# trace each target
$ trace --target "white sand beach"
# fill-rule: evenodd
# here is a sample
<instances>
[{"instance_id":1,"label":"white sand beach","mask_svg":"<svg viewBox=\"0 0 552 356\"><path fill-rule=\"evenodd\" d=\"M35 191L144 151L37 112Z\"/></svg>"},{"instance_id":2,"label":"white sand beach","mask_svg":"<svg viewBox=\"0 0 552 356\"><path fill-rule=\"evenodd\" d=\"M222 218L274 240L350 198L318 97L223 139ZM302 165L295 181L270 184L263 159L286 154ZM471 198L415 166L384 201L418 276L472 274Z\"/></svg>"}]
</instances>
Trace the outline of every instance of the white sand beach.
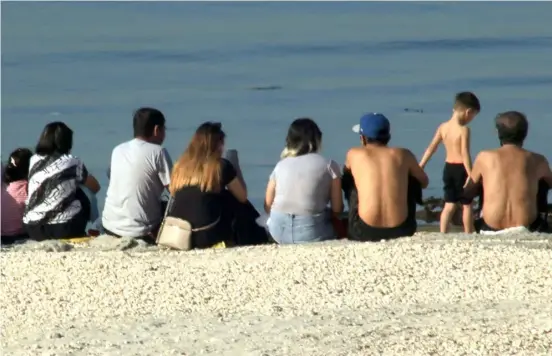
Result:
<instances>
[{"instance_id":1,"label":"white sand beach","mask_svg":"<svg viewBox=\"0 0 552 356\"><path fill-rule=\"evenodd\" d=\"M550 355L552 348L552 241L548 235L515 235L508 237L427 234L394 242L366 243L337 242L297 246L269 246L199 251L183 253L148 248L129 240L115 241L103 236L89 244L26 244L2 251L1 344L4 355L365 355Z\"/></svg>"}]
</instances>

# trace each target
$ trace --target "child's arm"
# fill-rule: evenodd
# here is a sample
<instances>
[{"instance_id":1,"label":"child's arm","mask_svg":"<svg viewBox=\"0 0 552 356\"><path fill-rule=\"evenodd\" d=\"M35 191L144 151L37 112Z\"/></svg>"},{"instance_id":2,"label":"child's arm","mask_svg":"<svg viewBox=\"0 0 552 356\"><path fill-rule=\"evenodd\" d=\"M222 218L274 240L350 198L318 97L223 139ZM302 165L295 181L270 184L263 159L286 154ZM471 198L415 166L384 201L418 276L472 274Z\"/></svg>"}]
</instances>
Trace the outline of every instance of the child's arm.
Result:
<instances>
[{"instance_id":1,"label":"child's arm","mask_svg":"<svg viewBox=\"0 0 552 356\"><path fill-rule=\"evenodd\" d=\"M465 126L464 127L463 135L461 137L461 153L464 166L468 176L468 180L469 180L472 174L472 165L470 153L470 131L469 127Z\"/></svg>"},{"instance_id":2,"label":"child's arm","mask_svg":"<svg viewBox=\"0 0 552 356\"><path fill-rule=\"evenodd\" d=\"M419 164L423 170L425 166L431 158L432 156L435 152L442 140L442 136L440 131L441 127L440 125L437 129L435 134L431 142L425 152Z\"/></svg>"}]
</instances>

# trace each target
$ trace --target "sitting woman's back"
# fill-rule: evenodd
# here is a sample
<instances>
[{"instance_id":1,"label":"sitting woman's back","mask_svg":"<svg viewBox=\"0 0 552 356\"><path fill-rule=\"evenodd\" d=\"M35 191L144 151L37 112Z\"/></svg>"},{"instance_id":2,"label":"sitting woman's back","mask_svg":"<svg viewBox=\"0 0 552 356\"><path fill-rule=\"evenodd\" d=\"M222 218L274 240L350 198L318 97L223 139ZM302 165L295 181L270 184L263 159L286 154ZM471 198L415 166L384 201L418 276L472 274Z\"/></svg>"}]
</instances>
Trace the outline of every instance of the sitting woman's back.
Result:
<instances>
[{"instance_id":1,"label":"sitting woman's back","mask_svg":"<svg viewBox=\"0 0 552 356\"><path fill-rule=\"evenodd\" d=\"M280 243L299 243L332 239L335 235L331 221L332 213L337 214L341 213L343 206L341 191L341 179L339 165L334 161L327 159L318 153L321 145L322 134L315 122L308 118L296 119L291 125L286 140L286 146L281 156L282 160L278 163L270 176L265 199L265 209L270 215L268 226L273 239ZM326 208L329 202L331 206L331 212Z\"/></svg>"},{"instance_id":2,"label":"sitting woman's back","mask_svg":"<svg viewBox=\"0 0 552 356\"><path fill-rule=\"evenodd\" d=\"M321 213L325 211L331 198L330 194L332 181L340 177L340 170L338 165L334 160L329 160L317 153L311 153L299 156L283 158L276 166L271 174L270 179L277 182L274 200L271 209L273 211L283 212L291 214L302 215L312 215Z\"/></svg>"},{"instance_id":3,"label":"sitting woman's back","mask_svg":"<svg viewBox=\"0 0 552 356\"><path fill-rule=\"evenodd\" d=\"M22 221L27 197L29 165L32 152L25 148L18 148L10 154L7 164L3 170L2 177L1 226L2 244L8 244L26 236Z\"/></svg>"},{"instance_id":4,"label":"sitting woman's back","mask_svg":"<svg viewBox=\"0 0 552 356\"><path fill-rule=\"evenodd\" d=\"M167 215L188 221L196 231L192 232L192 248L208 248L222 241L229 242L232 238L232 207L229 203L229 193L241 203L247 202L247 195L246 188L238 178L236 170L230 162L222 157L224 146L225 135L219 123L206 122L198 128L186 150L176 163L172 171L169 189L172 199Z\"/></svg>"},{"instance_id":5,"label":"sitting woman's back","mask_svg":"<svg viewBox=\"0 0 552 356\"><path fill-rule=\"evenodd\" d=\"M46 126L38 142L35 154L30 159L28 194L23 222L28 233L31 238L37 240L67 238L84 236L90 212L90 204L85 194L79 188L79 184L84 184L95 194L100 188L98 182L88 171L80 159L70 154L72 146L72 130L61 122L53 122Z\"/></svg>"}]
</instances>

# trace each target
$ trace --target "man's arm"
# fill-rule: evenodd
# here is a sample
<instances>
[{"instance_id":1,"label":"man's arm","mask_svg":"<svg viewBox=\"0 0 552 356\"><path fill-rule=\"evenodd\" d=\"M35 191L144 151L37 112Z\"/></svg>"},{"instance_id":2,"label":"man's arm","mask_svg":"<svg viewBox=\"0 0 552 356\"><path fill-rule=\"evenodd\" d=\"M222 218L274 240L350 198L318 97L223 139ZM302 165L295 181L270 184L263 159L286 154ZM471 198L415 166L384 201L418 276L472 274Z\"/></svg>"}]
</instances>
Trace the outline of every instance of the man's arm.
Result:
<instances>
[{"instance_id":1,"label":"man's arm","mask_svg":"<svg viewBox=\"0 0 552 356\"><path fill-rule=\"evenodd\" d=\"M173 163L171 158L167 150L163 148L157 158L157 173L160 180L164 187L167 189L169 188L171 173L173 167Z\"/></svg>"},{"instance_id":2,"label":"man's arm","mask_svg":"<svg viewBox=\"0 0 552 356\"><path fill-rule=\"evenodd\" d=\"M552 187L552 171L551 171L549 163L546 157L540 155L541 159L539 166L540 175L539 173L540 178L546 182L551 189Z\"/></svg>"},{"instance_id":3,"label":"man's arm","mask_svg":"<svg viewBox=\"0 0 552 356\"><path fill-rule=\"evenodd\" d=\"M405 160L408 165L409 176L410 175L420 182L422 189L424 189L428 186L429 182L428 176L423 169L418 163L413 153L409 150L405 149Z\"/></svg>"},{"instance_id":4,"label":"man's arm","mask_svg":"<svg viewBox=\"0 0 552 356\"><path fill-rule=\"evenodd\" d=\"M439 145L442 141L442 136L440 130L441 130L441 126L440 125L437 129L435 134L433 138L425 152L419 164L419 166L423 169L430 159L435 152Z\"/></svg>"},{"instance_id":5,"label":"man's arm","mask_svg":"<svg viewBox=\"0 0 552 356\"><path fill-rule=\"evenodd\" d=\"M473 167L471 171L471 175L469 181L464 188L464 196L470 199L474 198L480 194L482 186L482 171L485 160L485 152L480 152L475 160Z\"/></svg>"},{"instance_id":6,"label":"man's arm","mask_svg":"<svg viewBox=\"0 0 552 356\"><path fill-rule=\"evenodd\" d=\"M468 180L470 179L472 170L472 165L470 151L470 131L469 127L465 126L464 125L463 135L462 133L461 140L461 152L463 164L468 176Z\"/></svg>"}]
</instances>

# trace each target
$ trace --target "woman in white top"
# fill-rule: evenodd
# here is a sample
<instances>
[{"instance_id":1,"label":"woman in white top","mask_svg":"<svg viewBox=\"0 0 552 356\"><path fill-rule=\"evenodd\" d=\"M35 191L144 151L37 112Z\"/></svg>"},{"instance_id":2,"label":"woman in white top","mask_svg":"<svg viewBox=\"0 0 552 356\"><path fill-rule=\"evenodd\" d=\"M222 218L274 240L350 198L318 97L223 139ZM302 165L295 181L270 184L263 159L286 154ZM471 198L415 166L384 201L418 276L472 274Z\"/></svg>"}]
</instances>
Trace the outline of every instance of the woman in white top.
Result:
<instances>
[{"instance_id":1,"label":"woman in white top","mask_svg":"<svg viewBox=\"0 0 552 356\"><path fill-rule=\"evenodd\" d=\"M23 222L28 234L31 239L38 240L68 238L85 236L85 231L90 213L90 203L84 192L78 187L82 183L95 194L101 189L98 181L89 173L84 164L80 159L70 154L73 141L73 132L64 122L53 122L46 125L40 137L34 154L31 158L29 168L28 194Z\"/></svg>"},{"instance_id":2,"label":"woman in white top","mask_svg":"<svg viewBox=\"0 0 552 356\"><path fill-rule=\"evenodd\" d=\"M268 228L274 240L281 244L321 241L334 238L335 235L331 221L331 213L338 214L343 211L343 202L341 190L341 177L339 165L335 161L327 159L318 153L321 147L322 134L316 123L308 118L301 118L294 121L289 128L286 140L286 146L282 153L281 158L271 174L266 191L265 202L265 211L269 213ZM331 212L326 208L329 202L331 206Z\"/></svg>"}]
</instances>

